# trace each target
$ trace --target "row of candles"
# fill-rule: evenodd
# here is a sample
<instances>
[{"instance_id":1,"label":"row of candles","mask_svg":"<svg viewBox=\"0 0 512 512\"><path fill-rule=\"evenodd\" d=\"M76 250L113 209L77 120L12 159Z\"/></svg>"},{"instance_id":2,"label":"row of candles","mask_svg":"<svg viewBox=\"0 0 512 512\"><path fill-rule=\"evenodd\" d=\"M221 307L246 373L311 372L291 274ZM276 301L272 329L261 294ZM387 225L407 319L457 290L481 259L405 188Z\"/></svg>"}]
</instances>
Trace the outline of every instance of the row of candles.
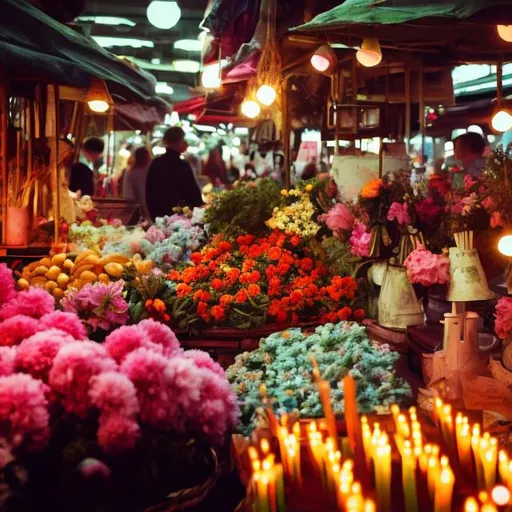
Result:
<instances>
[{"instance_id":1,"label":"row of candles","mask_svg":"<svg viewBox=\"0 0 512 512\"><path fill-rule=\"evenodd\" d=\"M512 462L503 450L498 451L498 441L486 432L482 434L479 424L470 425L468 417L458 413L454 418L451 406L436 398L434 406L434 419L437 425L439 444L427 442L415 408L411 407L408 412L401 412L396 404L391 407L395 433L388 434L377 421L371 425L367 417L357 414L355 381L350 377L344 378L345 416L348 435L345 443L338 438L335 420L330 401L330 384L320 379L318 369L313 360L314 371L325 416L322 421L312 421L303 429L298 421L290 427L288 417L284 415L278 420L273 413L263 390L270 427L279 445L280 463L276 458L267 439L263 439L258 447L252 446L249 451L253 472L251 483L256 512L280 512L286 510L285 489L291 488L299 491L303 484L303 466L308 463L314 468L328 501L338 509L350 512L390 512L397 509L391 505L393 446L397 447L395 459L401 463L403 499L406 512L416 512L420 510L418 499L420 495L418 477L427 487L432 511L437 512L448 512L452 510L452 499L456 478L467 483L476 482L473 487L480 491L477 496L468 498L464 505L464 512L512 512L510 501L512 486ZM375 500L365 497L365 493L375 495Z\"/></svg>"}]
</instances>

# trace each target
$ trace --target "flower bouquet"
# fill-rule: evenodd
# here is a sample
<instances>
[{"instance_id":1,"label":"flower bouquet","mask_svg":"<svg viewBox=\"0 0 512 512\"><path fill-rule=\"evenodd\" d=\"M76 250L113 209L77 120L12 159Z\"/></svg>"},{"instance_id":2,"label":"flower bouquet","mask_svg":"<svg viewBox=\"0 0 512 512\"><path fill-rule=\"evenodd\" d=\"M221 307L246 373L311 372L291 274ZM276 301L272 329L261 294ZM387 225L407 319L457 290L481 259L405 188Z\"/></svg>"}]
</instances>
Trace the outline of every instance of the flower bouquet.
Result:
<instances>
[{"instance_id":1,"label":"flower bouquet","mask_svg":"<svg viewBox=\"0 0 512 512\"><path fill-rule=\"evenodd\" d=\"M271 407L279 414L297 411L301 417L310 418L322 417L324 413L316 386L312 377L311 355L316 358L322 378L331 384L331 400L335 414L341 415L344 411L344 394L341 382L346 375L351 375L357 382L357 401L360 412L370 412L378 408L396 402L404 404L411 399L410 386L394 375L393 367L399 357L399 353L391 352L387 346L374 346L368 338L365 328L354 323L343 322L318 327L310 334L295 328L273 334L261 341L259 349L238 355L236 361L227 371L227 375L240 399L242 406L242 427L247 434L261 422L258 410L262 405L261 388L264 384Z\"/></svg>"}]
</instances>

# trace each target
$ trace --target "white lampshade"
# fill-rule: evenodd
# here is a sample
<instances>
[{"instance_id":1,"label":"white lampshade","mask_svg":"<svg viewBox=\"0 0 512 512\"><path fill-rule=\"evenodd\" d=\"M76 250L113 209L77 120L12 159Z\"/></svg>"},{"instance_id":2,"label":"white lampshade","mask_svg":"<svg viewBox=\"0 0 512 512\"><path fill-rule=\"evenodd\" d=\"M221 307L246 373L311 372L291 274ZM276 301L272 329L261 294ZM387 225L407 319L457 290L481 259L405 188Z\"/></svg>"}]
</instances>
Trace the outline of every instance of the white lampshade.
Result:
<instances>
[{"instance_id":1,"label":"white lampshade","mask_svg":"<svg viewBox=\"0 0 512 512\"><path fill-rule=\"evenodd\" d=\"M503 40L507 42L512 43L512 25L499 25L498 24L497 29L499 35Z\"/></svg>"},{"instance_id":2,"label":"white lampshade","mask_svg":"<svg viewBox=\"0 0 512 512\"><path fill-rule=\"evenodd\" d=\"M147 9L147 17L149 22L154 26L160 29L170 29L178 23L181 17L181 10L176 1L164 0L153 0L149 5Z\"/></svg>"},{"instance_id":3,"label":"white lampshade","mask_svg":"<svg viewBox=\"0 0 512 512\"><path fill-rule=\"evenodd\" d=\"M367 38L363 40L361 48L357 53L356 56L359 63L366 67L372 67L376 66L381 62L382 58L382 53L379 42L376 38Z\"/></svg>"}]
</instances>

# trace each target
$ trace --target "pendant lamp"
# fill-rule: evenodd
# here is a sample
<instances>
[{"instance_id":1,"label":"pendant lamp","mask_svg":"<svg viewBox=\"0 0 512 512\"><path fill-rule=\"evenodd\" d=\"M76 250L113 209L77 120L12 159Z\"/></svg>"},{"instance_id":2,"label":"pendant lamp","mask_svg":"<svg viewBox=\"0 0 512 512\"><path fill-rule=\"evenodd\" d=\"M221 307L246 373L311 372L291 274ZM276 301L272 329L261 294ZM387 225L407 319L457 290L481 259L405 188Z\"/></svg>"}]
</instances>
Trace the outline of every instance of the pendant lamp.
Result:
<instances>
[{"instance_id":1,"label":"pendant lamp","mask_svg":"<svg viewBox=\"0 0 512 512\"><path fill-rule=\"evenodd\" d=\"M104 113L108 111L113 104L113 101L108 90L105 82L98 78L92 78L91 82L87 90L86 97L86 101L91 111L98 113Z\"/></svg>"},{"instance_id":2,"label":"pendant lamp","mask_svg":"<svg viewBox=\"0 0 512 512\"><path fill-rule=\"evenodd\" d=\"M327 44L324 44L319 47L311 57L310 61L313 68L317 71L321 73L326 73L332 72L335 66L337 60L336 56L331 47Z\"/></svg>"},{"instance_id":3,"label":"pendant lamp","mask_svg":"<svg viewBox=\"0 0 512 512\"><path fill-rule=\"evenodd\" d=\"M505 41L509 43L512 43L512 25L498 25L497 27L497 31L500 37Z\"/></svg>"},{"instance_id":4,"label":"pendant lamp","mask_svg":"<svg viewBox=\"0 0 512 512\"><path fill-rule=\"evenodd\" d=\"M382 58L382 53L380 45L376 38L364 38L361 48L357 53L356 56L359 63L366 67L372 67L376 66L381 62Z\"/></svg>"}]
</instances>

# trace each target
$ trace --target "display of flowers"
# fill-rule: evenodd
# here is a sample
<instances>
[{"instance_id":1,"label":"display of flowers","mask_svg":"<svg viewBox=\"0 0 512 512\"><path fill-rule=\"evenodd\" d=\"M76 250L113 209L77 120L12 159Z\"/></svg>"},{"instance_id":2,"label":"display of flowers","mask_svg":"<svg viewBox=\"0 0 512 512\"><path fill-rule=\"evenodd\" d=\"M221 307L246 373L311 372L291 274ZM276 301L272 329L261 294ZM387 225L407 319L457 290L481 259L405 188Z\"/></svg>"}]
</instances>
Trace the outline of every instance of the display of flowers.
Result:
<instances>
[{"instance_id":1,"label":"display of flowers","mask_svg":"<svg viewBox=\"0 0 512 512\"><path fill-rule=\"evenodd\" d=\"M442 285L450 283L450 262L448 257L445 253L441 254L435 254L428 250L423 245L419 244L414 251L411 252L404 262L409 280L413 284L419 284L428 287L438 284Z\"/></svg>"},{"instance_id":2,"label":"display of flowers","mask_svg":"<svg viewBox=\"0 0 512 512\"><path fill-rule=\"evenodd\" d=\"M331 401L335 414L341 415L344 411L343 388L342 379L349 374L357 381L357 404L360 412L372 412L375 408L397 403L405 405L412 398L410 386L394 374L394 366L399 357L397 353L390 351L387 345L376 346L370 341L363 327L349 321L317 327L311 334L295 327L273 334L261 341L259 349L236 356L236 361L227 371L228 378L239 397L242 409L242 425L245 432L250 432L258 423L257 409L262 406L260 386L264 384L272 408L279 413L298 411L303 418L322 417L323 412L316 386L312 378L311 356L315 357L320 369L321 378L328 381L331 386Z\"/></svg>"},{"instance_id":3,"label":"display of flowers","mask_svg":"<svg viewBox=\"0 0 512 512\"><path fill-rule=\"evenodd\" d=\"M88 249L101 253L105 245L116 246L115 251L113 247L110 252L118 252L118 246L123 244L129 230L124 226L120 226L108 224L96 226L87 221L80 224L72 224L69 229L68 240L71 247L75 252L81 252ZM137 234L143 236L143 231L138 229ZM126 256L131 256L134 254L123 252Z\"/></svg>"},{"instance_id":4,"label":"display of flowers","mask_svg":"<svg viewBox=\"0 0 512 512\"><path fill-rule=\"evenodd\" d=\"M498 300L496 307L496 312L495 329L496 333L499 338L504 340L509 339L512 333L512 298L508 297L503 297Z\"/></svg>"},{"instance_id":5,"label":"display of flowers","mask_svg":"<svg viewBox=\"0 0 512 512\"><path fill-rule=\"evenodd\" d=\"M353 318L361 320L365 313L356 306L357 283L352 276L330 276L326 265L312 256L311 252L300 237L276 231L268 236L257 239L252 235L243 235L233 239L217 235L202 250L191 255L192 264L180 270L172 270L168 276L173 288L172 297L168 299L171 324L182 329L200 329L210 325L249 329L273 322L295 324L306 320L328 321Z\"/></svg>"}]
</instances>

